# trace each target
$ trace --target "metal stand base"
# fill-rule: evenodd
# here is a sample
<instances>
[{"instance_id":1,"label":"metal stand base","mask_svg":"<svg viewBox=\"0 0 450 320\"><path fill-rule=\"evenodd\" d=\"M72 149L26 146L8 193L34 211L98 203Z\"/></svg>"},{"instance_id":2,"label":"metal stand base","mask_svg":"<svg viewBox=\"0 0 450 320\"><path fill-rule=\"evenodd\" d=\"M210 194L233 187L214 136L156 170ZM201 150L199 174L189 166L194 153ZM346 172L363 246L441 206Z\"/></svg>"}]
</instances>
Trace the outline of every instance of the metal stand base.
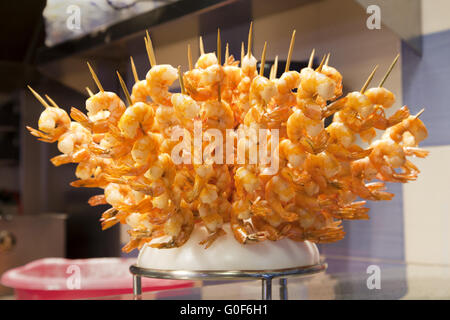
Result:
<instances>
[{"instance_id":1,"label":"metal stand base","mask_svg":"<svg viewBox=\"0 0 450 320\"><path fill-rule=\"evenodd\" d=\"M317 264L317 265L283 269L274 270L236 271L208 270L199 271L181 270L165 270L141 268L135 265L130 266L130 271L133 275L133 291L134 299L138 300L142 299L142 292L141 277L165 279L192 280L239 280L246 279L251 280L258 279L262 279L262 300L272 300L272 280L279 277L280 289L280 300L288 300L287 277L298 277L311 275L325 271L327 267L326 263Z\"/></svg>"}]
</instances>

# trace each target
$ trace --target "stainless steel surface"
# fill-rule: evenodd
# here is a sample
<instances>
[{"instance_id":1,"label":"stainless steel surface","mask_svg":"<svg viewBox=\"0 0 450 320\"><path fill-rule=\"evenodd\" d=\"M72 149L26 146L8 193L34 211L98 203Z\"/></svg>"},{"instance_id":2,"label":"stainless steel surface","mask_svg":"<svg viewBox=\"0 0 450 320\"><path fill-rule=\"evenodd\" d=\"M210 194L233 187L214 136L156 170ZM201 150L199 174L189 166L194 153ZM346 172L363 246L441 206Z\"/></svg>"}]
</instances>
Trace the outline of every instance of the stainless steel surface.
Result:
<instances>
[{"instance_id":1,"label":"stainless steel surface","mask_svg":"<svg viewBox=\"0 0 450 320\"><path fill-rule=\"evenodd\" d=\"M323 262L316 265L282 269L272 270L200 270L196 271L190 270L168 270L141 268L135 265L130 266L130 271L133 275L133 287L134 299L142 299L141 281L141 277L165 279L192 280L222 280L226 279L233 280L249 280L262 279L262 300L272 300L272 279L279 278L285 279L289 277L298 277L311 275L325 271L328 264ZM287 290L286 286L287 282L283 282L285 286L283 298L287 298Z\"/></svg>"},{"instance_id":2,"label":"stainless steel surface","mask_svg":"<svg viewBox=\"0 0 450 320\"><path fill-rule=\"evenodd\" d=\"M65 257L65 215L61 214L56 214L52 215L48 215L22 216L15 216L9 220L0 220L0 229L7 237L12 235L15 239L15 244L10 246L9 250L3 251L0 248L0 276L7 270L20 266L37 259L47 257ZM11 294L13 290L0 285L0 295ZM3 245L0 239L0 247Z\"/></svg>"}]
</instances>

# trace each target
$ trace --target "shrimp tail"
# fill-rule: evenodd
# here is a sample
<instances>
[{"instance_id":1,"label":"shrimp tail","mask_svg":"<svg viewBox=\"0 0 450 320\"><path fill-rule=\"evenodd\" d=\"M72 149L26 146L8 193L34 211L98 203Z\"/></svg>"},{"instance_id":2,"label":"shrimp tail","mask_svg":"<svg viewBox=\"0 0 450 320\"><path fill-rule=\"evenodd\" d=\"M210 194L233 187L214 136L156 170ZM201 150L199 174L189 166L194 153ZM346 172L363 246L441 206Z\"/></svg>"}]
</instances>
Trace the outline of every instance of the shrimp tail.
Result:
<instances>
[{"instance_id":1,"label":"shrimp tail","mask_svg":"<svg viewBox=\"0 0 450 320\"><path fill-rule=\"evenodd\" d=\"M407 106L403 106L392 115L388 118L388 127L390 127L399 123L404 120L410 116L410 112L408 107Z\"/></svg>"},{"instance_id":2,"label":"shrimp tail","mask_svg":"<svg viewBox=\"0 0 450 320\"><path fill-rule=\"evenodd\" d=\"M205 181L197 175L196 174L194 185L191 191L186 195L186 199L185 200L186 202L190 203L196 199L199 195L205 183Z\"/></svg>"},{"instance_id":3,"label":"shrimp tail","mask_svg":"<svg viewBox=\"0 0 450 320\"><path fill-rule=\"evenodd\" d=\"M206 249L210 247L216 239L223 235L227 234L226 233L222 228L218 228L216 231L209 235L208 236L208 237L198 243L201 245L202 245L206 246L204 248Z\"/></svg>"},{"instance_id":4,"label":"shrimp tail","mask_svg":"<svg viewBox=\"0 0 450 320\"><path fill-rule=\"evenodd\" d=\"M72 107L70 113L71 118L82 125L84 127L89 130L92 130L93 126L93 124L87 116L83 112L78 109L74 107Z\"/></svg>"},{"instance_id":5,"label":"shrimp tail","mask_svg":"<svg viewBox=\"0 0 450 320\"><path fill-rule=\"evenodd\" d=\"M359 150L354 150L356 151L349 150L338 144L329 144L327 150L328 151L334 155L337 159L345 161L353 161L361 159L367 157L365 156L369 156L372 151L371 147L370 149L364 149L360 148Z\"/></svg>"},{"instance_id":6,"label":"shrimp tail","mask_svg":"<svg viewBox=\"0 0 450 320\"><path fill-rule=\"evenodd\" d=\"M347 102L347 97L345 97L328 104L322 111L322 118L325 118L330 116L339 111L345 107Z\"/></svg>"},{"instance_id":7,"label":"shrimp tail","mask_svg":"<svg viewBox=\"0 0 450 320\"><path fill-rule=\"evenodd\" d=\"M72 161L72 157L68 155L64 154L62 154L57 156L56 156L50 159L51 163L55 166L57 167L62 165L64 164L71 163Z\"/></svg>"},{"instance_id":8,"label":"shrimp tail","mask_svg":"<svg viewBox=\"0 0 450 320\"><path fill-rule=\"evenodd\" d=\"M103 205L107 204L106 199L104 194L98 194L100 195L96 195L89 198L88 203L90 206L94 206Z\"/></svg>"},{"instance_id":9,"label":"shrimp tail","mask_svg":"<svg viewBox=\"0 0 450 320\"><path fill-rule=\"evenodd\" d=\"M131 239L122 249L122 250L124 253L128 253L136 249L141 247L141 239Z\"/></svg>"},{"instance_id":10,"label":"shrimp tail","mask_svg":"<svg viewBox=\"0 0 450 320\"><path fill-rule=\"evenodd\" d=\"M59 136L53 136L53 137L45 133L31 127L27 126L26 127L32 135L38 138L38 140L49 143L52 143L58 140Z\"/></svg>"},{"instance_id":11,"label":"shrimp tail","mask_svg":"<svg viewBox=\"0 0 450 320\"><path fill-rule=\"evenodd\" d=\"M332 225L322 229L316 230L309 230L305 231L305 239L311 241L315 243L329 243L338 241L344 239L345 233L341 224L341 221L334 221Z\"/></svg>"},{"instance_id":12,"label":"shrimp tail","mask_svg":"<svg viewBox=\"0 0 450 320\"><path fill-rule=\"evenodd\" d=\"M105 186L108 182L104 179L96 178L89 178L87 179L81 179L74 181L70 183L71 186L79 188L79 187L94 188L101 188Z\"/></svg>"},{"instance_id":13,"label":"shrimp tail","mask_svg":"<svg viewBox=\"0 0 450 320\"><path fill-rule=\"evenodd\" d=\"M103 212L102 216L100 220L102 228L102 230L105 230L110 228L118 223L119 223L119 221L116 216L118 212L118 210L114 208L111 208Z\"/></svg>"},{"instance_id":14,"label":"shrimp tail","mask_svg":"<svg viewBox=\"0 0 450 320\"><path fill-rule=\"evenodd\" d=\"M340 208L336 210L333 210L331 213L334 218L348 220L368 220L369 218L368 214L369 208L366 208L362 206L367 202L363 201L358 201L360 202L355 202Z\"/></svg>"},{"instance_id":15,"label":"shrimp tail","mask_svg":"<svg viewBox=\"0 0 450 320\"><path fill-rule=\"evenodd\" d=\"M418 157L423 158L427 157L429 155L429 151L421 148L411 147L405 147L404 150L406 155L409 156L414 156Z\"/></svg>"}]
</instances>

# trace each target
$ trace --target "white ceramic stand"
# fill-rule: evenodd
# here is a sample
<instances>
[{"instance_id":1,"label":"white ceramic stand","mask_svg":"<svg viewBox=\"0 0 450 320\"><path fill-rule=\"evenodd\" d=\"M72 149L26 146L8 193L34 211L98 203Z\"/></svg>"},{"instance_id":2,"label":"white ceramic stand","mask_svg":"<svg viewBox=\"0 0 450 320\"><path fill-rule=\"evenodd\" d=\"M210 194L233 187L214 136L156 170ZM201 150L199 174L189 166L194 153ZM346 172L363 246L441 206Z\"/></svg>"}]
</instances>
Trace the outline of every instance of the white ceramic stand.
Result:
<instances>
[{"instance_id":1,"label":"white ceramic stand","mask_svg":"<svg viewBox=\"0 0 450 320\"><path fill-rule=\"evenodd\" d=\"M297 242L287 239L274 242L270 241L265 241L253 244L243 245L235 240L228 225L223 228L227 234L219 238L207 250L198 243L208 235L204 228L196 228L187 243L180 248L166 249L156 249L145 245L141 250L136 265L131 266L130 270L133 275L133 291L135 299L140 299L142 294L141 285L141 277L172 279L206 280L227 279L262 279L262 299L268 300L272 299L272 279L280 277L280 299L287 299L287 277L311 275L325 270L328 265L320 262L319 252L315 244L308 242Z\"/></svg>"},{"instance_id":2,"label":"white ceramic stand","mask_svg":"<svg viewBox=\"0 0 450 320\"><path fill-rule=\"evenodd\" d=\"M198 243L207 237L207 232L204 227L196 227L190 238L182 247L169 249L157 249L145 246L141 249L137 263L138 267L150 269L179 270L273 270L315 265L320 262L319 252L316 245L310 242L296 242L289 239L283 239L279 241L265 241L243 245L236 241L228 224L224 228L226 235L220 237L207 249Z\"/></svg>"}]
</instances>

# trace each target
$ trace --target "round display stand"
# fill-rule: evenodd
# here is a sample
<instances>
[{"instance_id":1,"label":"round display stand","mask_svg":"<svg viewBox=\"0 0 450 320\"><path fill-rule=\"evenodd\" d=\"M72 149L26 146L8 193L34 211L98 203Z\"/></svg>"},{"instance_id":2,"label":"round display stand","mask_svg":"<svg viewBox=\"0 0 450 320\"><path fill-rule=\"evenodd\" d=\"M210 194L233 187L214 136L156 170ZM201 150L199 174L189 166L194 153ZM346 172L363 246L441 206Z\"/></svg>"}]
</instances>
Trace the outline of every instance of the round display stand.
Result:
<instances>
[{"instance_id":1,"label":"round display stand","mask_svg":"<svg viewBox=\"0 0 450 320\"><path fill-rule=\"evenodd\" d=\"M262 299L272 299L272 279L280 278L280 295L281 299L287 299L287 282L286 278L296 276L306 276L326 270L327 265L321 262L317 246L310 242L296 242L289 239L284 239L277 241L266 241L244 245L240 244L234 237L228 224L222 227L227 234L216 239L207 250L198 243L208 236L206 229L201 227L196 227L188 240L182 247L169 249L156 249L146 245L141 250L136 264L129 268L134 278L134 292L135 298L141 298L141 277L188 280L223 280L262 279Z\"/></svg>"},{"instance_id":2,"label":"round display stand","mask_svg":"<svg viewBox=\"0 0 450 320\"><path fill-rule=\"evenodd\" d=\"M280 278L280 298L286 301L288 297L287 286L287 277L294 277L308 276L325 271L327 267L327 263L321 263L316 265L274 270L257 270L253 271L223 270L205 270L201 271L181 270L166 270L143 268L133 265L129 268L133 276L133 290L134 298L138 300L142 297L141 277L165 279L192 280L244 280L242 279L253 280L258 279L262 280L262 292L261 294L262 300L272 300L272 280L276 278Z\"/></svg>"}]
</instances>

